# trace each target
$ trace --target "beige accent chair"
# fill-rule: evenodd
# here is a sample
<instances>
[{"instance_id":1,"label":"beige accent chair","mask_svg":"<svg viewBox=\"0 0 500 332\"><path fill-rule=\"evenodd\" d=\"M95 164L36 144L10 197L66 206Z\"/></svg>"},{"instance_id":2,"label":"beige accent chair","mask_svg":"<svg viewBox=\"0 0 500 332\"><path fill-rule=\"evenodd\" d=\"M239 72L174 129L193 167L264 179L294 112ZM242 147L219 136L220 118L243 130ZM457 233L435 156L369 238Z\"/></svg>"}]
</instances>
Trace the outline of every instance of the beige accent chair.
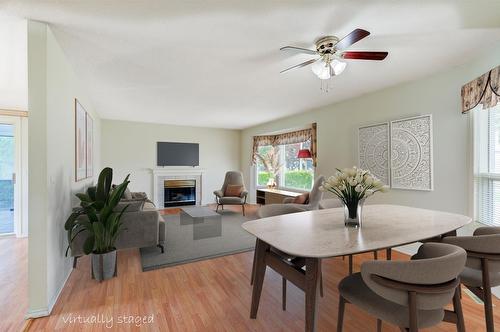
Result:
<instances>
[{"instance_id":1,"label":"beige accent chair","mask_svg":"<svg viewBox=\"0 0 500 332\"><path fill-rule=\"evenodd\" d=\"M466 250L468 256L465 268L461 274L461 282L484 302L486 326L488 332L494 332L494 321L492 300L491 287L500 286L500 227L480 227L475 230L472 236L464 236L458 237L452 236L443 238L442 242L459 246Z\"/></svg>"},{"instance_id":2,"label":"beige accent chair","mask_svg":"<svg viewBox=\"0 0 500 332\"><path fill-rule=\"evenodd\" d=\"M400 327L402 331L416 332L421 328L427 328L438 324L443 321L456 323L458 332L464 332L465 328L460 299L460 280L459 276L465 265L467 254L462 248L452 245L440 243L426 243L420 247L417 254L412 257L410 261L370 261L362 263L361 272L344 278L339 284L339 310L337 331L342 332L344 310L346 302L354 304L365 311L377 317L377 331L381 331L382 320ZM443 309L453 301L453 311Z\"/></svg>"},{"instance_id":3,"label":"beige accent chair","mask_svg":"<svg viewBox=\"0 0 500 332\"><path fill-rule=\"evenodd\" d=\"M287 214L303 212L308 211L302 208L301 208L299 204L269 204L261 207L257 212L258 218L264 218ZM297 268L302 268L306 265L304 259L289 255L275 248L271 248L271 252L272 251L287 260ZM282 276L282 309L286 311L287 280ZM251 278L251 283L252 285L255 275L255 267L256 261L255 256L256 252L254 252L254 258L252 271ZM320 295L323 296L323 283L321 277L320 282Z\"/></svg>"},{"instance_id":4,"label":"beige accent chair","mask_svg":"<svg viewBox=\"0 0 500 332\"><path fill-rule=\"evenodd\" d=\"M225 179L221 189L214 191L214 193L217 205L216 211L218 211L219 206L221 206L223 211L225 205L241 205L243 215L245 215L245 206L248 194L248 192L245 188L243 177L242 173L238 171L228 171L225 176ZM239 197L224 196L226 189L228 185L239 185L243 186L243 190Z\"/></svg>"},{"instance_id":5,"label":"beige accent chair","mask_svg":"<svg viewBox=\"0 0 500 332\"><path fill-rule=\"evenodd\" d=\"M304 210L317 210L319 206L319 203L323 197L323 193L320 188L324 180L324 176L320 175L316 179L312 188L309 194L308 204L299 204L293 203L294 198L288 197L283 200L283 204L292 205L303 209Z\"/></svg>"}]
</instances>

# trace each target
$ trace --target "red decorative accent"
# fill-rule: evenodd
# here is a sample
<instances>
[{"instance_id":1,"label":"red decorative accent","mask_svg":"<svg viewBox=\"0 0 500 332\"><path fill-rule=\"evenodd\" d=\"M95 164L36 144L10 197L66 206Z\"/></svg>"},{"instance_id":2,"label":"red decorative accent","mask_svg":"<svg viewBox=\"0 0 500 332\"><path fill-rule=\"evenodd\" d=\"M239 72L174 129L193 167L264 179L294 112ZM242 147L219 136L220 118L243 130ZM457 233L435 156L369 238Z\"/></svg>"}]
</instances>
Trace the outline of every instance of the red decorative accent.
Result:
<instances>
[{"instance_id":1,"label":"red decorative accent","mask_svg":"<svg viewBox=\"0 0 500 332\"><path fill-rule=\"evenodd\" d=\"M300 149L298 153L297 158L303 159L308 158L312 158L312 155L310 150L308 149Z\"/></svg>"}]
</instances>

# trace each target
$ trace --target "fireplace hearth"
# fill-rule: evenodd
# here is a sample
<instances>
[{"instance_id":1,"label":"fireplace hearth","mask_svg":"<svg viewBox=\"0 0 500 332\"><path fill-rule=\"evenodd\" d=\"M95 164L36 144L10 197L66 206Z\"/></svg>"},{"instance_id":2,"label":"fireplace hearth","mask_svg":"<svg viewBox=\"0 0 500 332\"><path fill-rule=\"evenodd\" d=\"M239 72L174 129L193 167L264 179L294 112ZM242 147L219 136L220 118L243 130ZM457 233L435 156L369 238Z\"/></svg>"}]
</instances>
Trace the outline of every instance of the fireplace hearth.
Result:
<instances>
[{"instance_id":1,"label":"fireplace hearth","mask_svg":"<svg viewBox=\"0 0 500 332\"><path fill-rule=\"evenodd\" d=\"M191 205L196 205L196 179L187 179L185 180L164 180L164 208L169 207Z\"/></svg>"}]
</instances>

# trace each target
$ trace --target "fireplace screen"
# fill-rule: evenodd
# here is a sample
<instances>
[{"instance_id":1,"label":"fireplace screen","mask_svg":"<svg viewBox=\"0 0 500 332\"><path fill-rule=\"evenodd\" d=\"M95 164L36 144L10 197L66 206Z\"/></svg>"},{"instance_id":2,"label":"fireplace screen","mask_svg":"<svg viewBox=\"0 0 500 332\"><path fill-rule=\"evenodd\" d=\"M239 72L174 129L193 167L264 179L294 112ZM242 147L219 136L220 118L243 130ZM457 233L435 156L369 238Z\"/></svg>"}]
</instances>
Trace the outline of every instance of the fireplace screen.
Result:
<instances>
[{"instance_id":1,"label":"fireplace screen","mask_svg":"<svg viewBox=\"0 0 500 332\"><path fill-rule=\"evenodd\" d=\"M164 207L180 206L187 205L196 205L196 180L192 180L168 180L164 181Z\"/></svg>"}]
</instances>

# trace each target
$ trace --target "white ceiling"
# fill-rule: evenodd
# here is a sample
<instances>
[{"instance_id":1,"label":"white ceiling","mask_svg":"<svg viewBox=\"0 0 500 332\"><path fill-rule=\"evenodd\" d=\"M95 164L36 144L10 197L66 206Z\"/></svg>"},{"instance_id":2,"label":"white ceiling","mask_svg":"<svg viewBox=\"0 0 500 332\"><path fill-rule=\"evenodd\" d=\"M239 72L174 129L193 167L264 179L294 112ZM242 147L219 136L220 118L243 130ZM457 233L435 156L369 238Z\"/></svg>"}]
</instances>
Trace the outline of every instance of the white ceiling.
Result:
<instances>
[{"instance_id":1,"label":"white ceiling","mask_svg":"<svg viewBox=\"0 0 500 332\"><path fill-rule=\"evenodd\" d=\"M315 108L420 77L463 63L473 58L478 50L483 51L500 43L500 0L448 1L305 1L235 0L160 1L90 0L82 1L30 0L10 1L0 0L1 8L9 13L51 23L57 38L89 91L95 108L103 118L225 128L243 128ZM279 52L279 48L288 44L311 48L315 39L322 35L333 34L341 37L358 27L373 33L350 49L389 51L389 57L383 62L350 61L346 71L332 81L333 89L327 94L320 91L320 82L307 67L279 75L279 70L309 59L307 55L290 56Z\"/></svg>"}]
</instances>

